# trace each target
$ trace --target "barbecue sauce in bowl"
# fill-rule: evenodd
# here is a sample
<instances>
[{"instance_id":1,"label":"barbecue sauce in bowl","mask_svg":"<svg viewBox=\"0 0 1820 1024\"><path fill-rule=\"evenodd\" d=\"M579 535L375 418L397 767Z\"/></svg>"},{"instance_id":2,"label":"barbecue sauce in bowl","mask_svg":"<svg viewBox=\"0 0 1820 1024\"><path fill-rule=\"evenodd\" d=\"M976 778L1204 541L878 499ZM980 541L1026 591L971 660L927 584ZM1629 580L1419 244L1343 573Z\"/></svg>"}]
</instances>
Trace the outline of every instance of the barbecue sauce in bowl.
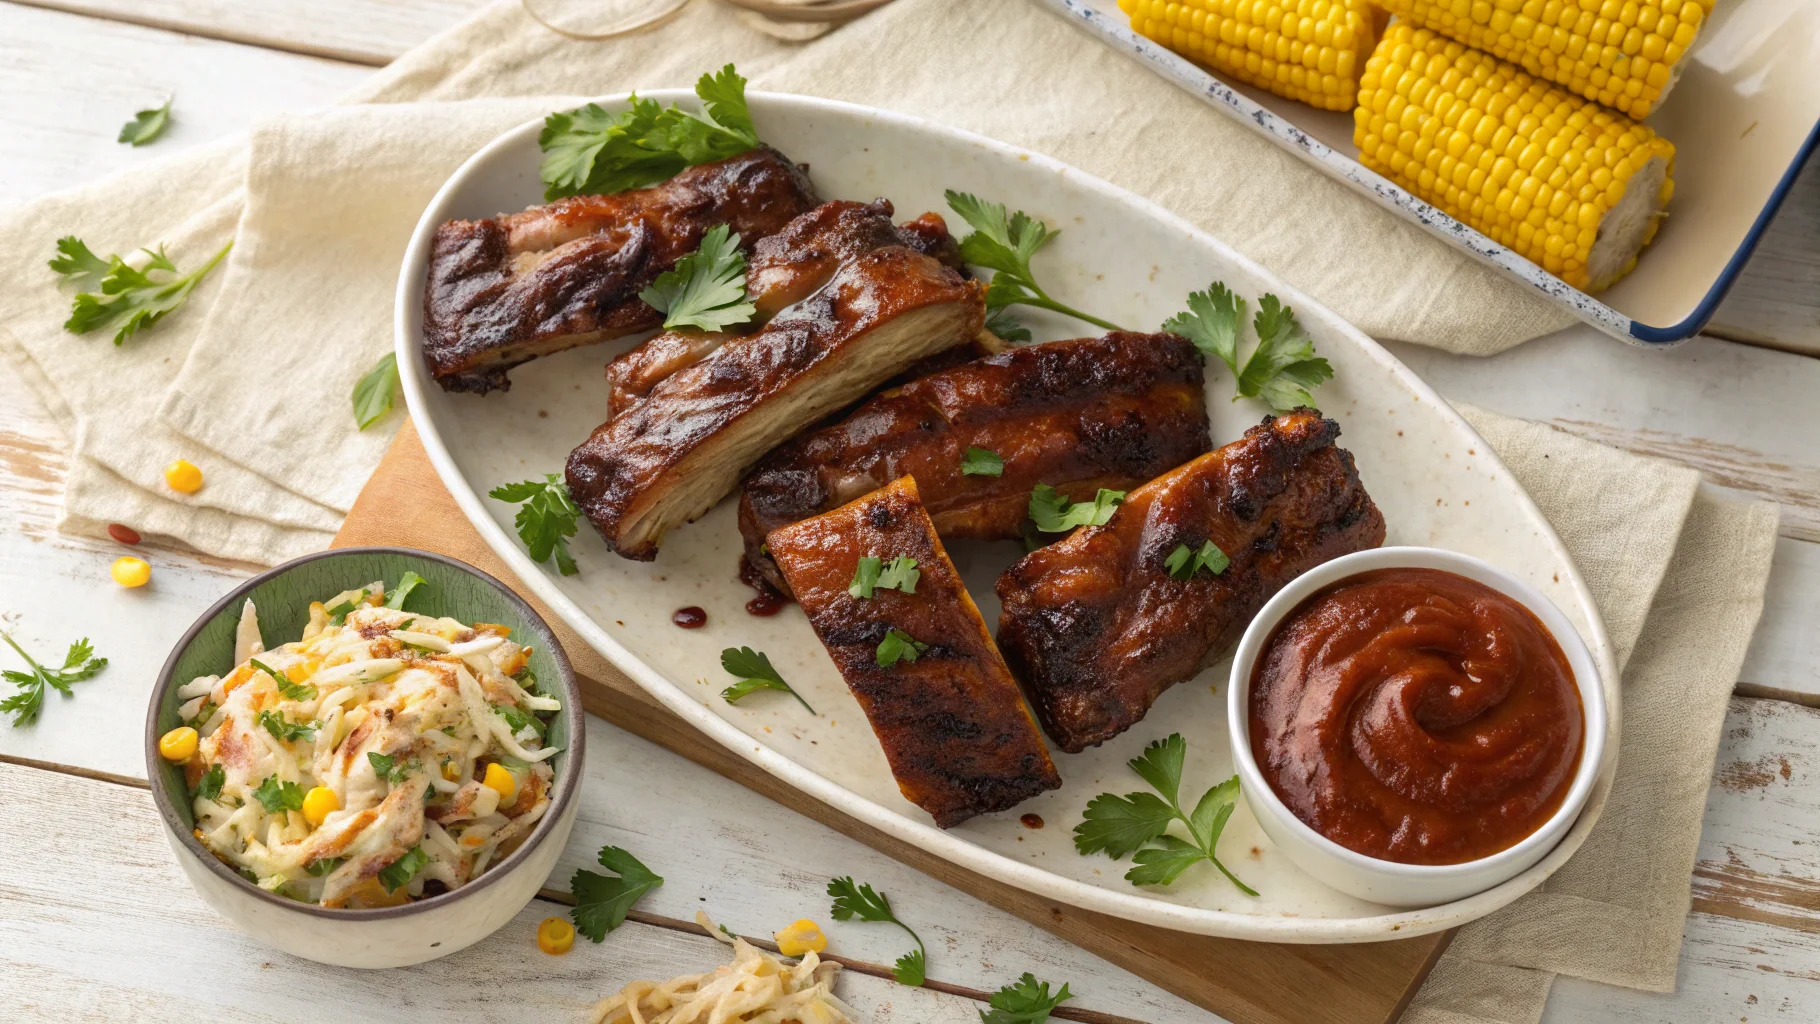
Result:
<instances>
[{"instance_id":1,"label":"barbecue sauce in bowl","mask_svg":"<svg viewBox=\"0 0 1820 1024\"><path fill-rule=\"evenodd\" d=\"M1252 748L1267 783L1293 814L1325 837L1360 854L1400 863L1434 865L1472 861L1508 848L1542 827L1560 806L1574 779L1584 744L1585 716L1571 667L1552 634L1526 607L1499 591L1454 573L1422 567L1373 570L1343 580L1309 597L1279 623L1253 668L1248 715Z\"/></svg>"}]
</instances>

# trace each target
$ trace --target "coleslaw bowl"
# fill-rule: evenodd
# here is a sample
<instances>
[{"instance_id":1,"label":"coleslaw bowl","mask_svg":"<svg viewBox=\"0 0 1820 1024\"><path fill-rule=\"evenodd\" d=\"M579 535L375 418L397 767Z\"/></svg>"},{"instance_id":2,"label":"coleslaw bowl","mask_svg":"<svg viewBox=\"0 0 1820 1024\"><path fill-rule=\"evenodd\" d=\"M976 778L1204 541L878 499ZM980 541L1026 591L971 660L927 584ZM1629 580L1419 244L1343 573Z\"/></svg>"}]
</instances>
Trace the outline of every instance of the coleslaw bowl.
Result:
<instances>
[{"instance_id":1,"label":"coleslaw bowl","mask_svg":"<svg viewBox=\"0 0 1820 1024\"><path fill-rule=\"evenodd\" d=\"M548 877L567 841L577 812L585 730L579 727L580 695L570 663L549 627L530 606L492 576L449 557L403 548L349 548L306 555L247 580L205 611L172 650L154 685L146 720L145 755L152 795L178 863L203 900L257 941L315 962L362 968L408 967L459 951L497 930L527 905ZM158 751L159 736L179 723L177 688L197 676L221 673L232 666L236 626L244 600L253 600L268 649L298 638L309 617L308 603L376 579L396 580L408 569L427 581L412 596L411 611L510 626L515 639L531 649L530 665L540 681L565 702L549 725L548 742L563 748L551 759L555 773L550 807L525 840L500 862L458 888L391 908L336 909L300 902L258 887L205 848L194 833L194 816L181 765L165 760Z\"/></svg>"}]
</instances>

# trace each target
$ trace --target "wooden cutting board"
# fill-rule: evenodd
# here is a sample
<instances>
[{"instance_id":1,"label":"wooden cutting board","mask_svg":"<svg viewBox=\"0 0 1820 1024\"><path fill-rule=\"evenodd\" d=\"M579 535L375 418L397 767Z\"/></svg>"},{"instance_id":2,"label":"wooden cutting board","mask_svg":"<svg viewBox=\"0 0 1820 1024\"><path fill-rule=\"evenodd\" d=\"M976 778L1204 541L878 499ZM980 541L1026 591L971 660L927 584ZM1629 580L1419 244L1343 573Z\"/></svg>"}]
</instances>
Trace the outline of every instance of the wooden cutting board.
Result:
<instances>
[{"instance_id":1,"label":"wooden cutting board","mask_svg":"<svg viewBox=\"0 0 1820 1024\"><path fill-rule=\"evenodd\" d=\"M558 634L579 676L585 709L976 897L1077 944L1174 993L1240 1024L1385 1024L1397 1019L1447 944L1452 932L1395 941L1350 945L1300 945L1260 943L1177 933L1057 903L963 868L878 831L798 791L693 729L615 669L528 591L485 544L440 482L411 423L406 422L386 457L362 491L333 546L403 546L432 551L463 560L504 581L535 606Z\"/></svg>"}]
</instances>

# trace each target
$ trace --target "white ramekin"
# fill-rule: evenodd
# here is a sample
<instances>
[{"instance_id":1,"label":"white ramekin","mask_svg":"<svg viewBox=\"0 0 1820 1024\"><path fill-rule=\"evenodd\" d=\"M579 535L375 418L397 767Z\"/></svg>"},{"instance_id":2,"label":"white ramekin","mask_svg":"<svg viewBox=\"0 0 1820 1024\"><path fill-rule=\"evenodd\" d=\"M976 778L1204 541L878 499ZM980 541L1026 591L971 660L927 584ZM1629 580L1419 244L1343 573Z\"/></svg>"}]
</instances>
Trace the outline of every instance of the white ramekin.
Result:
<instances>
[{"instance_id":1,"label":"white ramekin","mask_svg":"<svg viewBox=\"0 0 1820 1024\"><path fill-rule=\"evenodd\" d=\"M1540 861L1567 833L1592 791L1604 756L1608 709L1592 655L1567 617L1545 595L1506 572L1472 556L1426 547L1385 547L1339 557L1301 575L1273 597L1253 620L1235 650L1228 699L1229 732L1233 759L1245 800L1268 838L1300 868L1335 889L1374 902L1397 906L1428 906L1460 899L1500 884ZM1268 785L1256 761L1250 741L1249 702L1253 665L1280 621L1315 592L1362 572L1394 568L1425 568L1451 572L1498 590L1532 611L1555 638L1571 667L1584 711L1584 745L1573 782L1559 809L1541 828L1513 846L1480 859L1449 865L1405 864L1367 856L1333 842L1296 817Z\"/></svg>"}]
</instances>

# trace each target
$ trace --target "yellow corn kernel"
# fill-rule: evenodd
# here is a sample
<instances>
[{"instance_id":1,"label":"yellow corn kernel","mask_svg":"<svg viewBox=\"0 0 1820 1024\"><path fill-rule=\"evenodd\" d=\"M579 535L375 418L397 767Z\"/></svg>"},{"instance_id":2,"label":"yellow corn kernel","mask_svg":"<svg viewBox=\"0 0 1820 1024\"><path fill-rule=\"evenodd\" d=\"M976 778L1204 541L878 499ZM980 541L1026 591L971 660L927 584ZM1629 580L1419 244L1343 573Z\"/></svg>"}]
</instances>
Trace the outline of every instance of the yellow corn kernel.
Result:
<instances>
[{"instance_id":1,"label":"yellow corn kernel","mask_svg":"<svg viewBox=\"0 0 1820 1024\"><path fill-rule=\"evenodd\" d=\"M828 940L816 922L807 918L798 920L786 928L775 933L774 939L782 956L799 957L809 952L821 953L827 949Z\"/></svg>"},{"instance_id":2,"label":"yellow corn kernel","mask_svg":"<svg viewBox=\"0 0 1820 1024\"><path fill-rule=\"evenodd\" d=\"M542 920L536 932L537 946L548 955L561 955L571 950L575 937L575 928L567 921L556 916Z\"/></svg>"},{"instance_id":3,"label":"yellow corn kernel","mask_svg":"<svg viewBox=\"0 0 1820 1024\"><path fill-rule=\"evenodd\" d=\"M173 489L186 494L193 494L201 488L203 479L201 470L195 464L183 459L177 459L164 468L164 480Z\"/></svg>"},{"instance_id":4,"label":"yellow corn kernel","mask_svg":"<svg viewBox=\"0 0 1820 1024\"><path fill-rule=\"evenodd\" d=\"M1661 104L1696 33L1712 10L1716 0L1626 0L1622 3L1563 2L1459 2L1455 0L1374 0L1379 6L1416 28L1424 28L1522 67L1530 74L1639 120Z\"/></svg>"},{"instance_id":5,"label":"yellow corn kernel","mask_svg":"<svg viewBox=\"0 0 1820 1024\"><path fill-rule=\"evenodd\" d=\"M173 729L162 735L158 745L161 757L174 762L184 762L196 753L199 741L198 733L194 728L183 726Z\"/></svg>"},{"instance_id":6,"label":"yellow corn kernel","mask_svg":"<svg viewBox=\"0 0 1820 1024\"><path fill-rule=\"evenodd\" d=\"M148 562L137 557L123 556L114 561L110 569L110 575L117 584L129 588L142 586L150 580L151 568Z\"/></svg>"},{"instance_id":7,"label":"yellow corn kernel","mask_svg":"<svg viewBox=\"0 0 1820 1024\"><path fill-rule=\"evenodd\" d=\"M316 786L309 790L303 801L302 813L306 821L313 827L321 825L328 815L341 808L341 801L332 789L322 786Z\"/></svg>"},{"instance_id":8,"label":"yellow corn kernel","mask_svg":"<svg viewBox=\"0 0 1820 1024\"><path fill-rule=\"evenodd\" d=\"M1345 111L1353 109L1359 78L1383 22L1383 16L1366 0L1227 0L1118 0L1134 31L1223 75L1323 109Z\"/></svg>"},{"instance_id":9,"label":"yellow corn kernel","mask_svg":"<svg viewBox=\"0 0 1820 1024\"><path fill-rule=\"evenodd\" d=\"M1353 122L1362 163L1576 287L1592 293L1609 286L1634 267L1636 255L1653 237L1672 187L1675 147L1648 127L1613 113L1493 57L1401 19L1387 28L1367 64ZM1434 176L1418 159L1422 145L1458 155L1459 166L1451 177ZM1431 141L1421 134L1438 121ZM1413 124L1416 130L1400 130L1392 125Z\"/></svg>"},{"instance_id":10,"label":"yellow corn kernel","mask_svg":"<svg viewBox=\"0 0 1820 1024\"><path fill-rule=\"evenodd\" d=\"M441 764L440 769L440 773L445 780L453 782L459 780L461 771L460 764L451 759L445 759Z\"/></svg>"},{"instance_id":11,"label":"yellow corn kernel","mask_svg":"<svg viewBox=\"0 0 1820 1024\"><path fill-rule=\"evenodd\" d=\"M495 761L487 765L482 784L498 793L502 805L514 799L517 789L517 781L510 771Z\"/></svg>"}]
</instances>

